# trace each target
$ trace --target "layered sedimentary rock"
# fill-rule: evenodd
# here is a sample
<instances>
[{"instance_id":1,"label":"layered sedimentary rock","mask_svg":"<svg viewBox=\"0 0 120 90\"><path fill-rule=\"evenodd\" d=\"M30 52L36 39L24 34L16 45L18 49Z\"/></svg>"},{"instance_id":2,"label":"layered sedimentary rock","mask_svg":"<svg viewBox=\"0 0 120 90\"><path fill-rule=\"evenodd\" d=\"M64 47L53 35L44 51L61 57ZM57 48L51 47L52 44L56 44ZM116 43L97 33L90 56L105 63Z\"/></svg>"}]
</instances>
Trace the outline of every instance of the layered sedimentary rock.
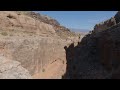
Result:
<instances>
[{"instance_id":1,"label":"layered sedimentary rock","mask_svg":"<svg viewBox=\"0 0 120 90\"><path fill-rule=\"evenodd\" d=\"M0 55L13 61L17 61L21 63L21 67L27 69L32 78L62 78L62 75L65 73L66 69L66 54L64 48L64 46L69 45L73 42L77 43L79 40L79 36L78 36L65 28L65 27L59 32L62 32L64 34L65 31L66 33L64 38L62 37L61 39L61 33L59 36L58 33L56 31L55 27L61 27L57 21L45 16L42 16L38 14L30 12L21 12L12 11L14 12L8 11L1 11L0 14ZM14 71L15 73L18 71ZM0 77L4 78L3 76ZM13 78L11 77L10 77L8 78ZM69 35L72 34L71 36Z\"/></svg>"},{"instance_id":2,"label":"layered sedimentary rock","mask_svg":"<svg viewBox=\"0 0 120 90\"><path fill-rule=\"evenodd\" d=\"M26 15L35 19L36 20L40 20L38 21L43 22L47 24L52 25L56 33L60 38L64 39L68 39L68 37L72 37L75 36L73 37L78 36L73 32L72 32L67 28L63 26L61 26L59 22L56 20L50 17L43 15L42 15L38 13L28 11L26 12L17 11L18 15L20 13L22 13Z\"/></svg>"},{"instance_id":3,"label":"layered sedimentary rock","mask_svg":"<svg viewBox=\"0 0 120 90\"><path fill-rule=\"evenodd\" d=\"M35 37L37 38L30 36L32 37L15 37L17 38L12 37L8 39L9 38L3 39L2 38L1 44L2 42L1 46L1 50L0 54L3 56L12 60L15 60L21 62L22 66L27 69L32 76L39 73L49 65L53 62L59 60L64 63L62 67L66 66L66 58L65 58L66 56L64 48L64 45L66 45L66 41L64 41L48 37L49 38L45 37ZM65 68L64 68L62 73L66 72L65 71Z\"/></svg>"},{"instance_id":4,"label":"layered sedimentary rock","mask_svg":"<svg viewBox=\"0 0 120 90\"><path fill-rule=\"evenodd\" d=\"M0 27L1 31L5 31L8 30L8 32L12 33L16 33L17 35L17 31L19 35L19 32L23 34L25 33L26 35L26 33L30 35L30 34L35 35L33 34L38 35L46 35L51 36L49 35L55 36L55 31L52 26L47 24L43 22L40 22L40 21L33 18L27 16L23 14L20 14L20 15L15 12L5 11L4 12L0 12Z\"/></svg>"}]
</instances>

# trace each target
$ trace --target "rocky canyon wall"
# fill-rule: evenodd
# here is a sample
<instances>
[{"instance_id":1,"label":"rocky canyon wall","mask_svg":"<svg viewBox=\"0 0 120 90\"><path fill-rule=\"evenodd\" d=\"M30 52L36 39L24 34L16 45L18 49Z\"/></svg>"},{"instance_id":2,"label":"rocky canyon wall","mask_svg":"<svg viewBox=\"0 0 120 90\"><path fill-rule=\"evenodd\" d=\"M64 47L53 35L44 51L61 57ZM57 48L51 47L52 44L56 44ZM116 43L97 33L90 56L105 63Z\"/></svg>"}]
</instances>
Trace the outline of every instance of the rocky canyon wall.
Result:
<instances>
[{"instance_id":1,"label":"rocky canyon wall","mask_svg":"<svg viewBox=\"0 0 120 90\"><path fill-rule=\"evenodd\" d=\"M73 42L77 43L79 40L79 36L78 36L65 28L65 27L59 32L63 33L66 32L65 37L66 38L61 38L61 36L62 34L58 35L58 34L56 31L55 27L59 27L60 28L64 26L60 26L58 22L55 20L48 17L39 15L34 13L31 15L32 12L5 11L1 11L0 14L0 55L3 57L12 61L20 62L21 63L21 67L25 68L28 71L32 78L62 78L62 76L66 71L66 55L65 51L64 46L68 45L68 46ZM17 78L23 78L21 77L14 77ZM13 77L9 77L7 78L11 78ZM39 16L36 18L34 17Z\"/></svg>"},{"instance_id":2,"label":"rocky canyon wall","mask_svg":"<svg viewBox=\"0 0 120 90\"><path fill-rule=\"evenodd\" d=\"M71 44L69 47L65 47L66 53L67 67L66 72L63 76L63 79L99 79L120 79L120 43L120 23L118 22L115 24L110 24L112 23L109 18L109 20L105 21L107 23L108 21L108 24L104 24L97 27L96 30L92 31L93 32L89 34L84 37L83 38L81 42L76 46L73 45L75 44ZM107 26L107 28L101 27L103 26ZM119 20L119 18L115 19L118 20ZM115 15L116 16L119 12ZM115 20L114 18L113 21Z\"/></svg>"},{"instance_id":3,"label":"rocky canyon wall","mask_svg":"<svg viewBox=\"0 0 120 90\"><path fill-rule=\"evenodd\" d=\"M118 11L116 15L113 17L116 19L116 23L119 23L120 21L120 11Z\"/></svg>"},{"instance_id":4,"label":"rocky canyon wall","mask_svg":"<svg viewBox=\"0 0 120 90\"><path fill-rule=\"evenodd\" d=\"M117 25L120 21L120 11L118 11L115 16L114 16L107 20L95 25L94 28L93 32L95 33L100 32L107 29L112 27L113 26Z\"/></svg>"},{"instance_id":5,"label":"rocky canyon wall","mask_svg":"<svg viewBox=\"0 0 120 90\"><path fill-rule=\"evenodd\" d=\"M95 25L94 30L95 33L100 32L109 28L115 25L116 25L116 21L114 17L113 17L110 19Z\"/></svg>"}]
</instances>

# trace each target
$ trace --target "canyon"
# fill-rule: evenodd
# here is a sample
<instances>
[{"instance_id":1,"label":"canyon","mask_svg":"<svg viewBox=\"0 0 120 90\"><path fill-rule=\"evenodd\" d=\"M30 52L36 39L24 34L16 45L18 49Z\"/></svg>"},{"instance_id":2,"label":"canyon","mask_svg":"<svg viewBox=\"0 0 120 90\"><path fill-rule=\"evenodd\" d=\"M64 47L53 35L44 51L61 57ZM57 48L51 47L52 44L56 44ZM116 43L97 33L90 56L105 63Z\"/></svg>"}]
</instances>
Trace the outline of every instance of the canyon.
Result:
<instances>
[{"instance_id":1,"label":"canyon","mask_svg":"<svg viewBox=\"0 0 120 90\"><path fill-rule=\"evenodd\" d=\"M116 15L105 21L95 25L93 30L90 32L85 34L72 32L72 31L65 27L60 25L60 23L56 20L48 16L42 15L41 14L29 11L0 11L0 79L120 79L120 60L120 50L119 46L120 42L120 11L118 11Z\"/></svg>"},{"instance_id":2,"label":"canyon","mask_svg":"<svg viewBox=\"0 0 120 90\"><path fill-rule=\"evenodd\" d=\"M116 21L119 21L120 19L119 12L120 14L119 10L116 15L110 19L101 23L95 25L94 30L93 30L88 34L83 37L80 43L76 46L74 46L74 43L70 45L71 46L65 48L66 50L67 62L67 66L66 70L67 72L63 75L63 79L67 78L70 79L120 79L120 62L119 64L120 56L120 51L119 47L120 37L120 23Z\"/></svg>"},{"instance_id":3,"label":"canyon","mask_svg":"<svg viewBox=\"0 0 120 90\"><path fill-rule=\"evenodd\" d=\"M64 48L64 46L68 45L69 46L72 42L76 43L80 41L79 40L80 36L72 32L64 26L60 26L60 24L55 20L46 16L38 14L33 12L27 11L1 11L0 14L0 53L1 61L0 66L1 64L0 71L0 78L16 78L17 79L24 78L22 79L31 78L41 78L46 79L48 78L53 79L51 78L57 79L62 78L62 76L66 71L66 54ZM13 64L17 62L20 64ZM10 63L7 64L8 60ZM4 77L5 73L6 73L6 76ZM13 68L15 69L13 72ZM5 66L7 65L8 67ZM19 75L20 72L20 77Z\"/></svg>"}]
</instances>

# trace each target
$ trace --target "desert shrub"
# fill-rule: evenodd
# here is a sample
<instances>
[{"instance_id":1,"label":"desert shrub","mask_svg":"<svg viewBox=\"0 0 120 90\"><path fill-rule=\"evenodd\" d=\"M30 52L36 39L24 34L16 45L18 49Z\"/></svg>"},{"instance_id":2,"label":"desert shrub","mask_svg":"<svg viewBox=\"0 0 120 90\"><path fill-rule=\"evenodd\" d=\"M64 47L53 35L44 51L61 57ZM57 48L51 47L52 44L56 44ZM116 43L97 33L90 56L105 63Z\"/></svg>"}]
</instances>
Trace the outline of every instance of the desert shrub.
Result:
<instances>
[{"instance_id":1,"label":"desert shrub","mask_svg":"<svg viewBox=\"0 0 120 90\"><path fill-rule=\"evenodd\" d=\"M7 16L9 18L16 19L16 17L10 14Z\"/></svg>"},{"instance_id":2,"label":"desert shrub","mask_svg":"<svg viewBox=\"0 0 120 90\"><path fill-rule=\"evenodd\" d=\"M7 32L2 32L1 35L6 36L8 35Z\"/></svg>"},{"instance_id":3,"label":"desert shrub","mask_svg":"<svg viewBox=\"0 0 120 90\"><path fill-rule=\"evenodd\" d=\"M45 69L42 69L42 72L45 72Z\"/></svg>"}]
</instances>

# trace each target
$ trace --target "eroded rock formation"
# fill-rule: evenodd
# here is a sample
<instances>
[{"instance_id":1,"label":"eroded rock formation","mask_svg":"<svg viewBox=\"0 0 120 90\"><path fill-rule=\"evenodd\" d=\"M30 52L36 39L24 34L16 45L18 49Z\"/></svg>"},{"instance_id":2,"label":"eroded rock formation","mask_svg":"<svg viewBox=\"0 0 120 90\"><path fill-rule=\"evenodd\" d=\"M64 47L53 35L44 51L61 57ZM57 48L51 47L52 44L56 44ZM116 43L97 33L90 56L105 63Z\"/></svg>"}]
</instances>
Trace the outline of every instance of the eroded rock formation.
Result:
<instances>
[{"instance_id":1,"label":"eroded rock formation","mask_svg":"<svg viewBox=\"0 0 120 90\"><path fill-rule=\"evenodd\" d=\"M112 23L110 20L107 20L108 24L104 23L103 24L98 26L98 28L96 28L95 32L93 31L89 34L84 37L83 38L81 42L76 46L73 45L75 44L71 44L69 47L65 47L66 53L67 67L66 72L63 76L64 79L68 78L71 79L120 79L120 47L120 24L118 21L117 24ZM102 28L102 26L106 26L108 28ZM114 18L113 22L115 20ZM95 33L96 32L98 33Z\"/></svg>"},{"instance_id":2,"label":"eroded rock formation","mask_svg":"<svg viewBox=\"0 0 120 90\"><path fill-rule=\"evenodd\" d=\"M95 25L94 30L93 32L98 33L96 32L100 32L109 28L115 25L116 25L116 20L113 16L111 19L105 21Z\"/></svg>"},{"instance_id":3,"label":"eroded rock formation","mask_svg":"<svg viewBox=\"0 0 120 90\"><path fill-rule=\"evenodd\" d=\"M79 40L79 36L62 26L55 20L47 16L40 15L33 12L13 11L1 11L0 14L0 55L11 60L20 62L22 67L28 70L30 75L33 77L31 78L62 78L62 76L66 71L66 54L64 48L64 46L68 45L69 46L71 42L77 43ZM15 78L13 77L5 77L1 76L1 78ZM57 32L58 28L60 33ZM14 73L18 72L14 70ZM64 34L64 37L61 36Z\"/></svg>"},{"instance_id":4,"label":"eroded rock formation","mask_svg":"<svg viewBox=\"0 0 120 90\"><path fill-rule=\"evenodd\" d=\"M26 69L21 66L20 62L16 61L10 60L2 56L0 56L0 79L32 79L31 75L29 73Z\"/></svg>"},{"instance_id":5,"label":"eroded rock formation","mask_svg":"<svg viewBox=\"0 0 120 90\"><path fill-rule=\"evenodd\" d=\"M116 15L113 17L116 19L116 23L119 23L120 21L120 11L118 11Z\"/></svg>"},{"instance_id":6,"label":"eroded rock formation","mask_svg":"<svg viewBox=\"0 0 120 90\"><path fill-rule=\"evenodd\" d=\"M6 12L0 12L0 67L0 78L46 78L59 79L63 78L64 79L112 79L116 78L119 79L120 77L120 47L119 49L120 43L120 29L119 16L119 12L112 18L108 20L101 24L96 25L94 30L88 34L86 35L81 39L80 36L72 32L67 28L63 26L62 26L55 20L47 16L42 16L42 15L31 12L21 12L16 11L12 12L4 11Z\"/></svg>"}]
</instances>

